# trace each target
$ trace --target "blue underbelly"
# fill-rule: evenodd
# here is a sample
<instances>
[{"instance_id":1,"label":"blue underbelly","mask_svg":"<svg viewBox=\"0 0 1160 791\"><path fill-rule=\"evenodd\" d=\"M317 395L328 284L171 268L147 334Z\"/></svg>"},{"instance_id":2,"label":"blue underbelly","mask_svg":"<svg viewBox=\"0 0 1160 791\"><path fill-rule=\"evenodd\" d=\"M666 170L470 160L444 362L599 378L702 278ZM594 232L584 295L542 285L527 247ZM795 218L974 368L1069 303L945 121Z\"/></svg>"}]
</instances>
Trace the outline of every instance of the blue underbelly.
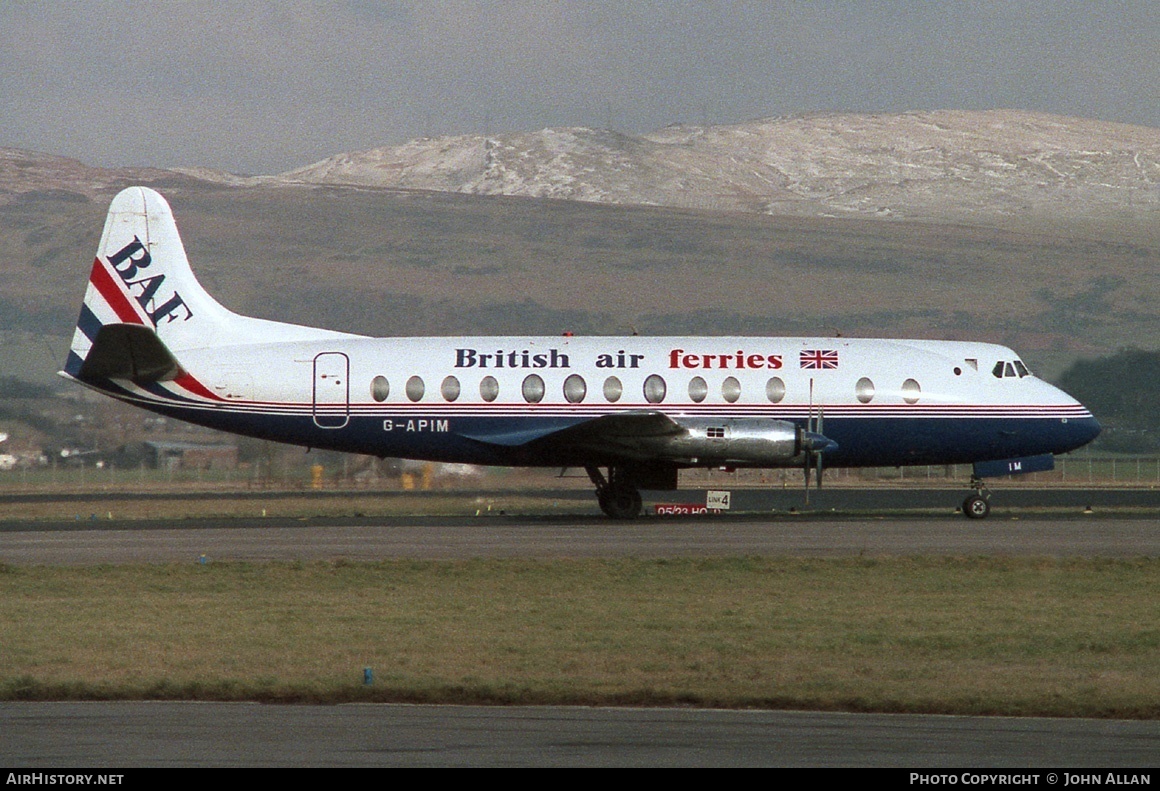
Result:
<instances>
[{"instance_id":1,"label":"blue underbelly","mask_svg":"<svg viewBox=\"0 0 1160 791\"><path fill-rule=\"evenodd\" d=\"M546 435L584 422L587 417L560 415L488 416L452 416L446 412L405 416L355 415L338 417L333 428L320 427L311 414L190 410L166 406L157 409L172 416L236 433L307 446L380 456L493 465L579 465L593 462L591 450L580 453L547 441L525 446L487 443L479 438L525 433ZM888 466L961 463L1063 452L1080 447L1100 432L1095 418L1002 417L914 418L826 418L823 433L838 444L838 449L826 454L826 467Z\"/></svg>"}]
</instances>

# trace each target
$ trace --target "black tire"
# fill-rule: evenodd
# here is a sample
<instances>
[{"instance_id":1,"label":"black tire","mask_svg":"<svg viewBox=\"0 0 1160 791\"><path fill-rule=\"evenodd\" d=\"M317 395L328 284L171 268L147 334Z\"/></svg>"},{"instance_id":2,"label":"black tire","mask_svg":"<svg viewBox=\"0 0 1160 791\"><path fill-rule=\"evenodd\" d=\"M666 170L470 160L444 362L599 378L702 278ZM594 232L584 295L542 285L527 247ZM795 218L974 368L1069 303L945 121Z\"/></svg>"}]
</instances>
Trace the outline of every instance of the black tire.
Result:
<instances>
[{"instance_id":1,"label":"black tire","mask_svg":"<svg viewBox=\"0 0 1160 791\"><path fill-rule=\"evenodd\" d=\"M642 501L639 491L629 488L617 488L608 490L597 497L602 511L611 518L621 520L628 520L636 518L642 511Z\"/></svg>"},{"instance_id":2,"label":"black tire","mask_svg":"<svg viewBox=\"0 0 1160 791\"><path fill-rule=\"evenodd\" d=\"M971 495L965 499L962 505L962 511L967 518L974 519L984 519L989 515L990 507L988 500L980 495Z\"/></svg>"}]
</instances>

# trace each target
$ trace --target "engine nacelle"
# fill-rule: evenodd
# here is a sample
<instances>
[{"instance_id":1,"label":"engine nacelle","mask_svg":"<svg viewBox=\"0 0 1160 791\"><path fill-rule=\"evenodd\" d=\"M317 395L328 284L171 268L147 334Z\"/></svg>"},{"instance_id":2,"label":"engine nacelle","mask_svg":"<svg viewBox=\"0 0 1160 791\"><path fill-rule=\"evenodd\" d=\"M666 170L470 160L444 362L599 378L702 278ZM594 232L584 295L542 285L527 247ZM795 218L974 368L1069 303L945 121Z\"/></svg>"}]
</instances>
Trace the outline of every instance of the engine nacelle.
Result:
<instances>
[{"instance_id":1,"label":"engine nacelle","mask_svg":"<svg viewBox=\"0 0 1160 791\"><path fill-rule=\"evenodd\" d=\"M761 418L711 418L675 417L670 415L671 419L686 430L681 434L655 438L648 445L660 457L673 462L701 466L754 466L779 467L802 463L805 432L789 421Z\"/></svg>"}]
</instances>

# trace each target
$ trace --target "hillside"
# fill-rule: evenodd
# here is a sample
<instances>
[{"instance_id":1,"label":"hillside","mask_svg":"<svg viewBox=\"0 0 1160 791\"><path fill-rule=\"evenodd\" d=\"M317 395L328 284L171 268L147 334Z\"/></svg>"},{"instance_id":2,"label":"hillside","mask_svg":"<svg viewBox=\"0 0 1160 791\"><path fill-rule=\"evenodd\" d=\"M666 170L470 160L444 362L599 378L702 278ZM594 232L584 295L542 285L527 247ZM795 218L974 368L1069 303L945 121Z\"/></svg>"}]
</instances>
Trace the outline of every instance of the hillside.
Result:
<instances>
[{"instance_id":1,"label":"hillside","mask_svg":"<svg viewBox=\"0 0 1160 791\"><path fill-rule=\"evenodd\" d=\"M679 127L638 138L589 130L555 130L487 138L445 138L338 157L286 175L243 178L197 170L101 170L69 159L0 149L0 374L47 382L63 357L109 199L124 185L144 182L161 190L173 205L195 269L207 288L232 310L373 334L546 333L829 333L984 339L1009 343L1050 375L1078 357L1129 346L1160 347L1160 212L1157 205L1157 130L1013 113L932 113L897 116L828 116L699 129Z\"/></svg>"}]
</instances>

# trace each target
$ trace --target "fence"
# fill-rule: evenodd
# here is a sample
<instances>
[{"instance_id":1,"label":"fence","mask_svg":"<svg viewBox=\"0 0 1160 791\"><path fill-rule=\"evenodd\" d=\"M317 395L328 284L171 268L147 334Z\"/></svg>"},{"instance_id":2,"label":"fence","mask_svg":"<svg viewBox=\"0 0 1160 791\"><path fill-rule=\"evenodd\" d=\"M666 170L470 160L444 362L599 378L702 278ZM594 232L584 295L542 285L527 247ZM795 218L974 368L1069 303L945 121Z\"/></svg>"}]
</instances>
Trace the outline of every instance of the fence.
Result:
<instances>
[{"instance_id":1,"label":"fence","mask_svg":"<svg viewBox=\"0 0 1160 791\"><path fill-rule=\"evenodd\" d=\"M1109 456L1068 455L1057 457L1052 471L1013 476L1004 480L1026 485L1154 487L1160 488L1160 456ZM825 471L825 485L848 486L904 484L913 486L966 485L971 478L972 466L968 464L952 465L920 465L907 467L832 469ZM766 469L762 470L739 470L735 473L715 470L696 470L683 473L689 484L714 483L760 486L802 486L802 471L798 469Z\"/></svg>"},{"instance_id":2,"label":"fence","mask_svg":"<svg viewBox=\"0 0 1160 791\"><path fill-rule=\"evenodd\" d=\"M26 468L0 471L0 493L75 491L153 491L171 489L236 490L397 490L407 488L472 489L489 488L501 482L504 487L589 486L586 474L576 468L560 479L558 470L521 471L508 468L481 468L479 475L442 475L427 465L407 474L382 463L353 472L333 465L320 470L316 464L255 464L230 470L117 468L112 465ZM1002 479L1025 485L1160 488L1160 456L1102 456L1072 455L1057 457L1055 470ZM827 486L905 485L910 486L965 486L971 477L970 464L881 468L827 469L824 481ZM681 486L724 485L739 487L797 487L803 485L801 468L781 469L742 469L735 472L699 469L682 471Z\"/></svg>"}]
</instances>

